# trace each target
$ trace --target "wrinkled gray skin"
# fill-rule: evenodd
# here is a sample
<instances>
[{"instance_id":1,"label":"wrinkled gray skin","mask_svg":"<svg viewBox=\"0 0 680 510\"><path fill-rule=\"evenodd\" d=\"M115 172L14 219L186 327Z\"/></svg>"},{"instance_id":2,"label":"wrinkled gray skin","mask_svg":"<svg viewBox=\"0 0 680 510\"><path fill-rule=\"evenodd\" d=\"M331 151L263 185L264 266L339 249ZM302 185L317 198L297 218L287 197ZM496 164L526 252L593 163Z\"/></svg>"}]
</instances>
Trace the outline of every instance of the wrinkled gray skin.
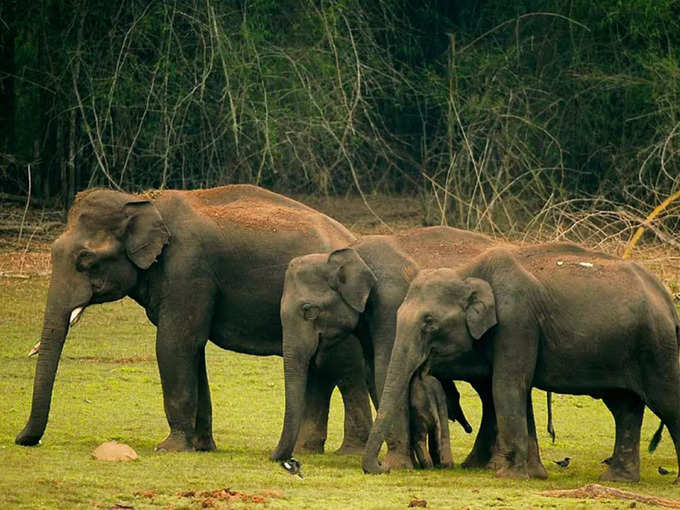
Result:
<instances>
[{"instance_id":1,"label":"wrinkled gray skin","mask_svg":"<svg viewBox=\"0 0 680 510\"><path fill-rule=\"evenodd\" d=\"M205 346L208 339L222 348L255 355L281 355L280 303L286 266L292 258L306 253L331 250L351 243L355 237L336 221L298 202L255 186L237 185L207 190L155 192L153 198L99 189L80 194L70 212L66 230L52 246L52 270L35 377L30 419L15 441L22 445L36 445L46 429L54 379L69 325L69 316L75 308L131 297L144 307L151 322L157 326L156 352L170 434L157 448L161 450L214 450L211 403L205 364ZM345 350L344 358L318 367L309 374L306 386L306 413L299 447L320 452L325 441L329 399L334 386L339 384L346 410L344 450L354 453L360 450L370 430L371 414L362 353L358 342ZM354 372L354 378L341 377L347 370Z\"/></svg>"},{"instance_id":2,"label":"wrinkled gray skin","mask_svg":"<svg viewBox=\"0 0 680 510\"><path fill-rule=\"evenodd\" d=\"M409 392L410 408L409 412L412 450L417 461L422 468L432 468L436 466L443 468L451 467L453 463L451 452L448 418L447 398L441 383L435 378L421 370L415 374L411 380Z\"/></svg>"},{"instance_id":3,"label":"wrinkled gray skin","mask_svg":"<svg viewBox=\"0 0 680 510\"><path fill-rule=\"evenodd\" d=\"M490 378L498 420L498 476L525 478L530 475L527 396L532 386L560 393L586 394L603 399L617 423L613 458L601 480L639 481L639 439L644 407L648 406L668 427L678 454L680 450L680 376L678 362L680 323L670 297L660 282L637 264L568 244L554 244L517 249L499 248L489 250L464 268L422 271L413 281L398 314L397 335L378 414L361 463L367 472L382 471L377 456L381 444L403 412L409 381L415 371L426 362L436 377L464 377L466 372L487 370Z\"/></svg>"},{"instance_id":4,"label":"wrinkled gray skin","mask_svg":"<svg viewBox=\"0 0 680 510\"><path fill-rule=\"evenodd\" d=\"M292 456L302 417L304 389L309 368L325 358L330 347L337 353L346 349L348 340L359 338L373 377L374 385L371 392L376 405L380 398L395 336L396 313L418 268L453 267L467 262L494 243L484 235L447 227L430 227L416 229L395 235L367 236L348 248L326 253L306 255L292 260L287 270L281 307L283 334L286 409L280 441L272 456L275 461ZM490 462L496 435L494 411L489 384L482 378L478 387L473 384L482 397L483 418L473 450L463 464L467 467L484 467ZM405 415L388 441L387 463L392 469L412 467L408 419ZM449 409L450 419L457 419L470 430L457 403ZM452 383L444 381L448 393L458 395Z\"/></svg>"}]
</instances>

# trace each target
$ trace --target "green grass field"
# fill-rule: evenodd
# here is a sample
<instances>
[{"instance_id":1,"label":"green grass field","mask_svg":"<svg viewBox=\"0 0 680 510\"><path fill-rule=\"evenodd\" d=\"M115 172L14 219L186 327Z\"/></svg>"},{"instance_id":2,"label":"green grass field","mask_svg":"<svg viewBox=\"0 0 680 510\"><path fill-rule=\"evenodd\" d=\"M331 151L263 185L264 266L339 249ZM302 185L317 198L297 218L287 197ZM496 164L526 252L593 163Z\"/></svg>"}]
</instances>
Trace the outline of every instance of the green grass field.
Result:
<instances>
[{"instance_id":1,"label":"green grass field","mask_svg":"<svg viewBox=\"0 0 680 510\"><path fill-rule=\"evenodd\" d=\"M0 332L0 508L170 508L198 508L209 501L177 495L189 491L210 491L224 488L268 498L266 503L215 501L219 508L407 508L412 498L426 499L428 508L630 508L630 500L584 500L549 498L538 495L543 490L574 488L596 481L603 468L600 462L612 452L614 434L613 420L601 402L585 397L557 395L554 400L557 441L554 446L545 432L545 394L536 391L534 397L542 456L551 477L546 481L512 481L496 479L487 471L446 470L398 472L370 477L361 473L359 457L344 457L332 454L342 440L342 408L338 393L334 394L326 455L297 455L303 465L304 481L291 476L267 458L277 442L283 418L283 379L281 358L238 355L208 346L208 366L214 409L215 453L157 454L153 448L168 432L162 405L161 388L154 355L154 328L148 323L142 309L130 300L90 308L68 337L58 373L48 427L40 447L29 448L14 446L14 436L21 430L29 413L35 360L25 357L39 335L48 279L35 277L27 280L0 279L0 298L3 316ZM657 465L676 473L673 449L667 433L655 454L646 453L646 446L659 421L648 412L643 426L642 483L615 486L655 496L680 499L680 487L672 486L673 475L662 477L657 472ZM140 460L121 464L92 460L91 453L97 445L112 438L126 442L138 451ZM469 386L461 383L462 405L476 430L481 407ZM454 461L462 462L474 439L452 424ZM571 466L562 470L550 461L572 456Z\"/></svg>"}]
</instances>

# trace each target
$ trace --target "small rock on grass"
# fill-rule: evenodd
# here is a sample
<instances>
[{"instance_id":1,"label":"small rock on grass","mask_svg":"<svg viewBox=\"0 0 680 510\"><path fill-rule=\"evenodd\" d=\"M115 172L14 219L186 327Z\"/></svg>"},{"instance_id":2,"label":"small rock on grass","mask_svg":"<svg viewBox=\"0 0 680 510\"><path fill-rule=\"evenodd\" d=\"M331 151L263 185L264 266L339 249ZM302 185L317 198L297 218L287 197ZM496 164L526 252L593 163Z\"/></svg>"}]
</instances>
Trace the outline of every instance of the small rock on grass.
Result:
<instances>
[{"instance_id":1,"label":"small rock on grass","mask_svg":"<svg viewBox=\"0 0 680 510\"><path fill-rule=\"evenodd\" d=\"M111 461L125 461L136 460L139 458L137 453L129 445L115 441L109 441L103 443L94 450L92 454L93 457L98 460Z\"/></svg>"},{"instance_id":2,"label":"small rock on grass","mask_svg":"<svg viewBox=\"0 0 680 510\"><path fill-rule=\"evenodd\" d=\"M426 500L422 499L413 498L410 502L408 506L409 507L423 507L423 508L427 507L427 503Z\"/></svg>"}]
</instances>

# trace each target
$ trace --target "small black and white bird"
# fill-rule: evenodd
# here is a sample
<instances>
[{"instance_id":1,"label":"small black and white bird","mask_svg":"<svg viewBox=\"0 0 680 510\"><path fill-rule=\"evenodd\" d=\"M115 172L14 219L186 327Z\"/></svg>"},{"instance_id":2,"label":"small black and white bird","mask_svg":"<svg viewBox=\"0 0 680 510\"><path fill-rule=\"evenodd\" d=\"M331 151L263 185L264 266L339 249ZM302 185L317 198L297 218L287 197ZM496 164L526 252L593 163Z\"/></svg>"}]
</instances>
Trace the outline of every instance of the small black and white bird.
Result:
<instances>
[{"instance_id":1,"label":"small black and white bird","mask_svg":"<svg viewBox=\"0 0 680 510\"><path fill-rule=\"evenodd\" d=\"M658 473L661 475L667 475L671 472L660 466L658 468Z\"/></svg>"},{"instance_id":2,"label":"small black and white bird","mask_svg":"<svg viewBox=\"0 0 680 510\"><path fill-rule=\"evenodd\" d=\"M559 466L559 467L564 468L568 467L569 464L571 459L570 457L566 457L562 460L554 461L553 462Z\"/></svg>"},{"instance_id":3,"label":"small black and white bird","mask_svg":"<svg viewBox=\"0 0 680 510\"><path fill-rule=\"evenodd\" d=\"M290 459L282 461L281 465L289 474L298 476L300 479L304 478L301 472L301 465L299 461L291 457Z\"/></svg>"},{"instance_id":4,"label":"small black and white bird","mask_svg":"<svg viewBox=\"0 0 680 510\"><path fill-rule=\"evenodd\" d=\"M611 465L613 458L611 456L606 458L601 462L602 464Z\"/></svg>"}]
</instances>

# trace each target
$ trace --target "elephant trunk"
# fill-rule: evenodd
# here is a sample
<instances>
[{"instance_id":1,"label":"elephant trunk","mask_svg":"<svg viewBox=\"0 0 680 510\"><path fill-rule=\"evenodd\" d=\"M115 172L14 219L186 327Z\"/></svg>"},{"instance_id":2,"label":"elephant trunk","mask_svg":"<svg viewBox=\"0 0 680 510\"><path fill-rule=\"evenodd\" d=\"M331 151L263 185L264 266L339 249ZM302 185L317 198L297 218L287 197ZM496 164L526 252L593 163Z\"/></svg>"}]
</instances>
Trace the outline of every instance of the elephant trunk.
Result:
<instances>
[{"instance_id":1,"label":"elephant trunk","mask_svg":"<svg viewBox=\"0 0 680 510\"><path fill-rule=\"evenodd\" d=\"M310 366L310 362L318 347L318 336L311 323L305 322L303 327L295 327L293 332L284 319L283 349L285 390L285 411L283 428L279 442L271 457L273 461L285 460L291 458L302 423L305 410L307 379Z\"/></svg>"},{"instance_id":2,"label":"elephant trunk","mask_svg":"<svg viewBox=\"0 0 680 510\"><path fill-rule=\"evenodd\" d=\"M404 442L405 438L393 437L395 433L408 433L408 426L405 431L398 424L403 423L408 424L409 416L409 385L415 371L422 365L426 357L417 344L418 336L408 335L412 342L402 340L398 331L396 340L389 365L385 384L376 418L366 445L362 459L362 467L365 473L381 473L386 471L378 459L378 455L383 442L394 443Z\"/></svg>"},{"instance_id":3,"label":"elephant trunk","mask_svg":"<svg viewBox=\"0 0 680 510\"><path fill-rule=\"evenodd\" d=\"M69 319L72 311L77 307L86 305L91 296L91 288L88 281L81 275L73 270L66 274L56 261L53 248L52 264L54 268L50 283L46 310L44 316L40 350L36 367L34 382L31 412L27 424L15 439L16 444L27 446L32 446L38 444L46 428L50 407L54 381L64 343L69 327ZM63 276L68 273L68 278Z\"/></svg>"}]
</instances>

